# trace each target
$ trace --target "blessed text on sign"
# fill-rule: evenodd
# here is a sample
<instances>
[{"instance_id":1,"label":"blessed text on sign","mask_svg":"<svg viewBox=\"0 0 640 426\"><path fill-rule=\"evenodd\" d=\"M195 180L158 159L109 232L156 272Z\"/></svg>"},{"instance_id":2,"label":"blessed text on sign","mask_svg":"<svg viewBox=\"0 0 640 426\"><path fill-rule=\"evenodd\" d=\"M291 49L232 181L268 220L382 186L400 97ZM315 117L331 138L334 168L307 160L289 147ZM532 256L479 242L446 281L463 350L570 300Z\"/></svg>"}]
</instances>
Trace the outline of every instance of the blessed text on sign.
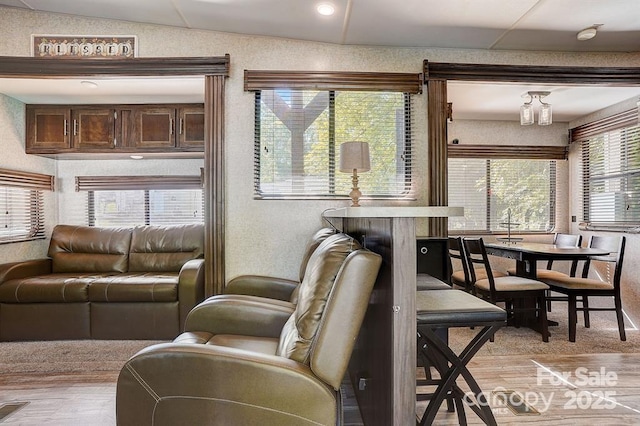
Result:
<instances>
[{"instance_id":1,"label":"blessed text on sign","mask_svg":"<svg viewBox=\"0 0 640 426\"><path fill-rule=\"evenodd\" d=\"M112 58L117 59L130 58L134 58L136 54L136 36L89 36L33 35L32 54L35 57L50 58L58 58L69 57L80 58L84 57L91 58Z\"/></svg>"}]
</instances>

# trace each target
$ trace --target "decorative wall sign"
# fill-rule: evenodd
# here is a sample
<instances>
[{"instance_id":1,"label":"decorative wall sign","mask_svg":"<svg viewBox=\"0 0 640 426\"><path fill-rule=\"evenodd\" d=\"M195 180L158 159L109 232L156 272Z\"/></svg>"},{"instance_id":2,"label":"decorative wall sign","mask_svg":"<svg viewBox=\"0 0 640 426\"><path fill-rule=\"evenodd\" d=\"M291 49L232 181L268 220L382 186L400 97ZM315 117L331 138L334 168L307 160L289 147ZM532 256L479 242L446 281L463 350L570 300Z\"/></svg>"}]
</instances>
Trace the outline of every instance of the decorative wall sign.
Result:
<instances>
[{"instance_id":1,"label":"decorative wall sign","mask_svg":"<svg viewBox=\"0 0 640 426\"><path fill-rule=\"evenodd\" d=\"M95 58L115 58L119 59L128 58L135 58L137 51L136 36L83 36L61 35L32 35L32 56L46 58L80 57Z\"/></svg>"}]
</instances>

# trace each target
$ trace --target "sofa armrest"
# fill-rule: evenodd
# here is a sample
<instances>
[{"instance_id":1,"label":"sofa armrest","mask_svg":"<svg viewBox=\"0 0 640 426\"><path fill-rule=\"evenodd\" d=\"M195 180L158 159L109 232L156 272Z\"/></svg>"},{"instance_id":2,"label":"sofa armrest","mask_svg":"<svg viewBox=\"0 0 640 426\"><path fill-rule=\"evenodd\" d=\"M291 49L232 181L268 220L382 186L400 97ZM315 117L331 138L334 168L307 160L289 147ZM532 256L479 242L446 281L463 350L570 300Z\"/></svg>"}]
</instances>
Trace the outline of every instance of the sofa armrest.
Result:
<instances>
[{"instance_id":1,"label":"sofa armrest","mask_svg":"<svg viewBox=\"0 0 640 426\"><path fill-rule=\"evenodd\" d=\"M254 424L277 425L310 424L336 425L338 409L336 392L314 376L309 367L286 358L213 345L201 345L168 343L151 346L139 352L125 364L118 378L116 396L116 416L118 426L133 426L157 424L190 424L235 425Z\"/></svg>"},{"instance_id":2,"label":"sofa armrest","mask_svg":"<svg viewBox=\"0 0 640 426\"><path fill-rule=\"evenodd\" d=\"M204 259L193 259L186 262L181 269L179 274L178 295L180 323L180 330L183 330L186 318L191 309L204 299L204 278L205 272L204 263Z\"/></svg>"},{"instance_id":3,"label":"sofa armrest","mask_svg":"<svg viewBox=\"0 0 640 426\"><path fill-rule=\"evenodd\" d=\"M188 315L185 325L185 331L202 331L214 334L232 334L262 337L270 337L279 338L282 328L295 309L295 305L289 302L244 295L217 295L209 298L195 307Z\"/></svg>"},{"instance_id":4,"label":"sofa armrest","mask_svg":"<svg viewBox=\"0 0 640 426\"><path fill-rule=\"evenodd\" d=\"M253 275L242 275L234 278L228 282L225 288L225 294L241 294L250 295L274 299L289 301L294 290L299 284L297 281L286 279L273 277Z\"/></svg>"},{"instance_id":5,"label":"sofa armrest","mask_svg":"<svg viewBox=\"0 0 640 426\"><path fill-rule=\"evenodd\" d=\"M34 276L43 275L52 273L52 260L47 258L48 259L38 259L21 262L9 263L0 265L0 284L9 280L26 278Z\"/></svg>"}]
</instances>

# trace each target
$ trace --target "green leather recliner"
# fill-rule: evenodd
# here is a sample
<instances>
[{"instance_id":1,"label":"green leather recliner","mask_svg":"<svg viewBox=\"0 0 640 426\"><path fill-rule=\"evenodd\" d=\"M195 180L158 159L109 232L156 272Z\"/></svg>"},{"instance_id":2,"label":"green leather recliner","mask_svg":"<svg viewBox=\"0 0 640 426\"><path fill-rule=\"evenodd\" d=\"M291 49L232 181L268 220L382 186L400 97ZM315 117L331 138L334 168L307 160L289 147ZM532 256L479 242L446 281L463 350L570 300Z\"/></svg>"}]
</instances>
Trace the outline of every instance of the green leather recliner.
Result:
<instances>
[{"instance_id":1,"label":"green leather recliner","mask_svg":"<svg viewBox=\"0 0 640 426\"><path fill-rule=\"evenodd\" d=\"M329 425L342 424L342 410L339 390L362 322L381 263L381 256L360 247L355 240L344 234L335 234L325 239L311 255L301 284L296 304L259 298L240 299L224 295L210 298L193 309L186 320L186 331L172 343L151 346L131 358L122 369L117 384L116 411L118 425L279 425Z\"/></svg>"}]
</instances>

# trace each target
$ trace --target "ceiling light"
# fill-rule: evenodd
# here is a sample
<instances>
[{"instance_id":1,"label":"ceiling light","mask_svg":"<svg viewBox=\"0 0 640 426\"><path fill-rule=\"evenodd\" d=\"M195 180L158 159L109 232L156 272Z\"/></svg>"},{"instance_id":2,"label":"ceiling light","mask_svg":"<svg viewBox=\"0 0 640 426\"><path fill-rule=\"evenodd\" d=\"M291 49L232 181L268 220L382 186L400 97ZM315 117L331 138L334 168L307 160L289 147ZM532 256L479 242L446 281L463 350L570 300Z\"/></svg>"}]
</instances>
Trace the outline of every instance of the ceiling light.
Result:
<instances>
[{"instance_id":1,"label":"ceiling light","mask_svg":"<svg viewBox=\"0 0 640 426\"><path fill-rule=\"evenodd\" d=\"M94 89L98 87L98 84L92 81L82 80L80 83L82 86L90 89Z\"/></svg>"},{"instance_id":2,"label":"ceiling light","mask_svg":"<svg viewBox=\"0 0 640 426\"><path fill-rule=\"evenodd\" d=\"M130 158L135 160L139 160L145 158L141 155L130 155Z\"/></svg>"},{"instance_id":3,"label":"ceiling light","mask_svg":"<svg viewBox=\"0 0 640 426\"><path fill-rule=\"evenodd\" d=\"M534 99L538 99L541 105L538 111L538 125L548 125L552 124L552 110L551 105L542 101L542 99L551 93L547 91L529 91L525 96L530 97L529 101L524 103L520 108L520 121L521 125L532 125L535 121L535 116L532 103Z\"/></svg>"},{"instance_id":4,"label":"ceiling light","mask_svg":"<svg viewBox=\"0 0 640 426\"><path fill-rule=\"evenodd\" d=\"M577 33L577 39L580 41L584 41L589 40L595 37L597 33L597 26L592 26L594 27L587 28Z\"/></svg>"},{"instance_id":5,"label":"ceiling light","mask_svg":"<svg viewBox=\"0 0 640 426\"><path fill-rule=\"evenodd\" d=\"M317 5L316 9L318 13L324 16L329 16L333 15L335 11L335 7L332 4L328 3L321 3Z\"/></svg>"}]
</instances>

